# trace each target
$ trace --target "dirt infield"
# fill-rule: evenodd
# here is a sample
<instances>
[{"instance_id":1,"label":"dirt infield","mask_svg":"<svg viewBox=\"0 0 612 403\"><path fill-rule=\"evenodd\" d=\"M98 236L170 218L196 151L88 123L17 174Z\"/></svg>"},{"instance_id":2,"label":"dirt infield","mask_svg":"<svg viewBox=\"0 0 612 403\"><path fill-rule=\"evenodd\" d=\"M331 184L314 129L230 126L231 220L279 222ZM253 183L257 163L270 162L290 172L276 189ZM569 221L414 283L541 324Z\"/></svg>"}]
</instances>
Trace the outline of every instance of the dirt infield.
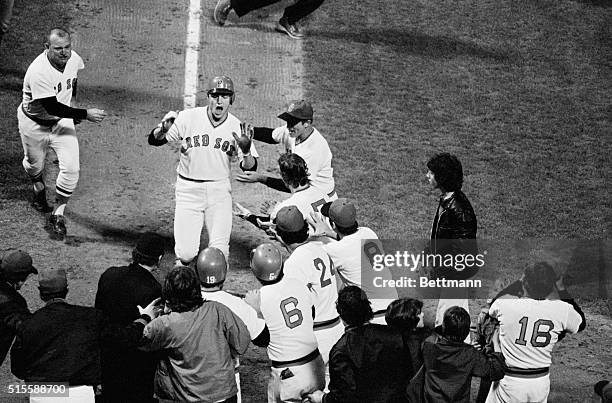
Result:
<instances>
[{"instance_id":1,"label":"dirt infield","mask_svg":"<svg viewBox=\"0 0 612 403\"><path fill-rule=\"evenodd\" d=\"M488 239L551 238L610 238L611 207L608 196L612 87L611 9L591 2L417 2L361 0L346 3L326 2L307 22L310 39L297 43L273 31L279 5L238 20L232 13L227 26L219 29L210 21L214 0L203 2L200 78L222 73L233 77L238 95L232 112L242 119L264 127L280 124L276 116L290 99L306 97L315 105L315 125L330 140L339 194L357 200L361 222L386 239L427 237L437 198L424 185L424 162L435 151L446 150L459 154L466 171L466 192L473 201L479 220L479 234ZM17 1L12 29L0 46L0 139L0 251L17 247L30 251L37 266L68 268L71 303L93 304L98 277L107 267L127 263L135 239L144 231L156 231L168 239L168 252L157 275L160 279L173 263L172 234L176 149L148 147L145 136L168 109L182 109L187 3L182 1L111 0L59 1ZM69 236L63 243L52 240L44 229L45 219L29 207L30 186L21 166L22 153L15 113L26 68L41 50L44 32L55 25L69 26L74 34L74 48L83 58L87 67L79 76L79 105L104 107L110 114L100 125L84 123L77 127L81 150L81 179L67 210ZM595 296L581 299L589 324L584 333L566 338L556 349L551 377L551 402L580 402L590 396L591 384L612 374L610 302ZM258 286L245 265L250 248L267 238L237 219L232 232L229 289L244 290ZM242 361L243 402L264 402L268 361L264 350L252 347ZM258 185L246 185L233 181L234 200L252 208L282 195ZM264 172L274 170L279 148L257 144ZM0 368L0 401L22 401L7 393L5 385L14 381L7 361ZM35 279L30 279L23 290L31 309L40 308ZM47 160L49 197L57 169L53 155ZM610 280L611 259L608 252L601 255ZM514 277L508 268L506 281Z\"/></svg>"}]
</instances>

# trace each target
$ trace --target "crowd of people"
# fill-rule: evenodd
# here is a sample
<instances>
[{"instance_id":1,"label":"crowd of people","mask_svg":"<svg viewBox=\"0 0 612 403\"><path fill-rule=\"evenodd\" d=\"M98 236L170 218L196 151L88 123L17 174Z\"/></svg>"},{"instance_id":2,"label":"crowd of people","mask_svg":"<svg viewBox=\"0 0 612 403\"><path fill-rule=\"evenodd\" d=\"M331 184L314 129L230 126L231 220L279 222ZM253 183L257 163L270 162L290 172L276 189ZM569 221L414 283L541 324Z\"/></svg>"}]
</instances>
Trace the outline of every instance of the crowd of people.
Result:
<instances>
[{"instance_id":1,"label":"crowd of people","mask_svg":"<svg viewBox=\"0 0 612 403\"><path fill-rule=\"evenodd\" d=\"M337 196L332 166L332 153L324 136L313 126L314 112L311 103L297 99L278 117L286 123L278 128L251 127L229 112L236 99L233 81L225 75L209 79L205 106L177 112L171 110L150 133L147 142L155 147L177 141L181 147L177 171L174 235L175 264L160 285L150 272L159 265L165 250L164 239L148 232L137 241L129 266L108 268L99 279L94 308L67 303L68 283L66 272L60 269L35 269L28 253L12 250L2 258L0 276L0 359L11 350L11 372L26 382L66 382L70 395L65 401L92 402L97 399L107 402L241 402L239 358L251 344L266 348L271 367L267 390L268 402L470 402L472 376L481 377L478 402L547 402L550 386L549 375L553 346L567 334L583 330L587 320L550 265L542 261L526 267L523 277L497 295L479 318L483 331L473 344L469 336L472 322L466 289L441 289L433 329L423 326L422 301L400 297L394 288L373 286L367 264L372 256L383 253L383 246L374 230L358 223L356 202ZM63 210L77 183L79 158L74 125L82 120L101 121L107 114L100 109L79 109L70 107L82 61L71 49L70 34L56 28L49 33L45 50L29 68L24 81L24 99L18 111L19 127L25 151L23 165L33 184L33 206L40 212L50 212L51 231L62 238L67 234ZM440 196L426 253L438 255L477 254L477 218L463 188L463 168L457 156L440 152L427 161L427 180ZM242 295L222 290L228 270L230 236L234 214L254 224L276 240L259 245L251 251L250 268L261 286ZM242 172L236 179L246 183L259 183L292 195L258 216L243 206L233 207L231 192L231 162L238 162ZM60 161L55 209L47 205L43 176L46 147L55 148ZM259 157L253 141L282 145L284 154L278 159L280 178L257 173ZM43 308L31 314L18 291L30 274L37 274ZM427 273L428 278L469 279L476 271L434 266ZM208 235L208 247L199 251L200 235L205 224ZM376 275L391 280L392 274L385 266ZM45 401L46 397L31 395L31 401ZM608 386L597 384L601 396ZM222 18L230 11L225 3Z\"/></svg>"}]
</instances>

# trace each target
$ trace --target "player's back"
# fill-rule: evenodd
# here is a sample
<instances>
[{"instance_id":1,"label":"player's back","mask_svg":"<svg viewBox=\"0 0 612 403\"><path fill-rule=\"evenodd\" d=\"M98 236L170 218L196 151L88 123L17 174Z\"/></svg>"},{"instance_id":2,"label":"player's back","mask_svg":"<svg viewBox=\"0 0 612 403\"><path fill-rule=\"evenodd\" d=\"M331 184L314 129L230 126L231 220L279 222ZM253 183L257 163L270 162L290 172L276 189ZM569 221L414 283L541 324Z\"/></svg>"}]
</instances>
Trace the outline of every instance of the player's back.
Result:
<instances>
[{"instance_id":1,"label":"player's back","mask_svg":"<svg viewBox=\"0 0 612 403\"><path fill-rule=\"evenodd\" d=\"M283 362L299 359L313 352L317 347L317 342L313 331L312 302L310 293L305 284L293 278L283 277L280 281L274 284L263 286L260 291L260 309L270 334L270 342L267 349L270 360Z\"/></svg>"},{"instance_id":2,"label":"player's back","mask_svg":"<svg viewBox=\"0 0 612 403\"><path fill-rule=\"evenodd\" d=\"M269 219L274 220L279 210L284 207L287 206L295 205L305 218L309 217L312 212L320 212L321 207L327 202L332 201L328 195L318 188L313 186L310 186L305 189L300 190L292 194L289 198L282 201L277 204L271 214Z\"/></svg>"},{"instance_id":3,"label":"player's back","mask_svg":"<svg viewBox=\"0 0 612 403\"><path fill-rule=\"evenodd\" d=\"M576 333L582 321L581 317L570 304L560 300L536 300L529 298L520 298L511 297L497 299L492 305L489 311L490 315L497 318L500 323L500 342L502 352L509 367L528 369L550 367L552 351L562 332Z\"/></svg>"},{"instance_id":4,"label":"player's back","mask_svg":"<svg viewBox=\"0 0 612 403\"><path fill-rule=\"evenodd\" d=\"M310 241L296 248L285 262L284 266L285 276L295 278L309 287L313 295L313 301L315 308L315 322L324 322L338 317L335 304L338 297L337 286L334 267L332 260L323 247L323 243L316 241Z\"/></svg>"},{"instance_id":5,"label":"player's back","mask_svg":"<svg viewBox=\"0 0 612 403\"><path fill-rule=\"evenodd\" d=\"M340 240L327 243L324 248L333 260L335 269L345 286L354 285L362 288L372 303L372 309L376 311L386 309L389 303L399 297L394 287L374 287L374 277L380 277L384 280L393 279L390 272L385 266L382 270L374 272L369 257L372 253L379 254L383 253L382 245L374 231L366 227L359 227L355 233L345 236ZM364 243L364 239L370 241Z\"/></svg>"},{"instance_id":6,"label":"player's back","mask_svg":"<svg viewBox=\"0 0 612 403\"><path fill-rule=\"evenodd\" d=\"M248 329L252 340L259 336L265 325L265 322L257 316L257 312L241 298L238 297L221 290L207 292L203 290L202 294L203 300L209 300L219 302L227 307L244 322Z\"/></svg>"}]
</instances>

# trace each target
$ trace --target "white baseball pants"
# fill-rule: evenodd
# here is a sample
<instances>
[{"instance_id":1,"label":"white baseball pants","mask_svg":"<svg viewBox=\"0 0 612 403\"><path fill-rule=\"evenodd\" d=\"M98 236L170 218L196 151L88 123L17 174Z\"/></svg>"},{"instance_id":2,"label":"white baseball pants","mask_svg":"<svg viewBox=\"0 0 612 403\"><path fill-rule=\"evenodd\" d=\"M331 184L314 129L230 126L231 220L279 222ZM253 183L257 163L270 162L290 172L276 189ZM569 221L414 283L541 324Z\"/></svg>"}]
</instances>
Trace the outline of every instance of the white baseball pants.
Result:
<instances>
[{"instance_id":1,"label":"white baseball pants","mask_svg":"<svg viewBox=\"0 0 612 403\"><path fill-rule=\"evenodd\" d=\"M487 397L486 403L520 403L524 402L537 403L547 403L548 397L550 390L550 378L549 374L539 377L533 378L517 377L506 374L500 381L493 383Z\"/></svg>"},{"instance_id":2,"label":"white baseball pants","mask_svg":"<svg viewBox=\"0 0 612 403\"><path fill-rule=\"evenodd\" d=\"M205 222L209 240L208 246L220 249L229 262L229 243L232 226L232 207L231 186L229 179L224 181L195 182L177 177L175 192L176 201L174 225L175 251L176 258L185 263L191 262L199 253L201 231Z\"/></svg>"},{"instance_id":3,"label":"white baseball pants","mask_svg":"<svg viewBox=\"0 0 612 403\"><path fill-rule=\"evenodd\" d=\"M71 196L77 185L80 167L79 160L79 147L74 124L72 119L62 119L50 127L40 125L24 115L20 105L18 109L18 126L24 151L23 167L28 175L33 178L39 176L43 173L45 160L48 148L52 148L56 154L59 162L59 172L56 182L56 192L61 195L67 197Z\"/></svg>"},{"instance_id":4,"label":"white baseball pants","mask_svg":"<svg viewBox=\"0 0 612 403\"><path fill-rule=\"evenodd\" d=\"M297 402L301 402L303 395L313 392L317 390L322 390L325 386L323 361L320 355L313 360L304 364L281 368L271 367L270 377L267 390L268 398L268 403ZM294 375L286 379L281 379L281 372L288 367Z\"/></svg>"}]
</instances>

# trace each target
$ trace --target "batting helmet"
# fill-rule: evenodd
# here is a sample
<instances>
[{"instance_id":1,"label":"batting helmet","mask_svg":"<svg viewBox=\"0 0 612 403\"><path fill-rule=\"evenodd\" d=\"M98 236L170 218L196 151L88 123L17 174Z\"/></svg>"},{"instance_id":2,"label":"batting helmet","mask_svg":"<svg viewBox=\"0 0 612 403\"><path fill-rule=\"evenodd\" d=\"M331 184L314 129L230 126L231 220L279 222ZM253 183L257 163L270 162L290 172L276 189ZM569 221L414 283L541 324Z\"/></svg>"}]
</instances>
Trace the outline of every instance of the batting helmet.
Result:
<instances>
[{"instance_id":1,"label":"batting helmet","mask_svg":"<svg viewBox=\"0 0 612 403\"><path fill-rule=\"evenodd\" d=\"M283 265L283 260L280 252L272 243L264 243L253 249L251 253L250 266L254 274L259 280L268 282L273 281L279 278Z\"/></svg>"},{"instance_id":2,"label":"batting helmet","mask_svg":"<svg viewBox=\"0 0 612 403\"><path fill-rule=\"evenodd\" d=\"M230 101L232 105L235 97L233 81L228 77L223 75L224 76L216 76L209 80L207 94L228 94L231 96Z\"/></svg>"},{"instance_id":3,"label":"batting helmet","mask_svg":"<svg viewBox=\"0 0 612 403\"><path fill-rule=\"evenodd\" d=\"M214 247L209 247L204 249L199 253L196 264L196 272L202 285L207 286L213 286L221 283L225 281L227 270L227 262L222 252L218 249Z\"/></svg>"}]
</instances>

